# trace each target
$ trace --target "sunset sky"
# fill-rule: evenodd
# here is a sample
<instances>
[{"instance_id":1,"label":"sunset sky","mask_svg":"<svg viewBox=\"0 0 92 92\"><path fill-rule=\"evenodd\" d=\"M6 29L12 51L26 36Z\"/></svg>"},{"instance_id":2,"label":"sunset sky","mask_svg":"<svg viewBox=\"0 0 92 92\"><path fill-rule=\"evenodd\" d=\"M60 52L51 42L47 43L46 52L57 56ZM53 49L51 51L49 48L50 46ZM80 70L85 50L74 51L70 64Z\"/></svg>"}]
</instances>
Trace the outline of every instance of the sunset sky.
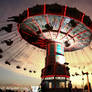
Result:
<instances>
[{"instance_id":1,"label":"sunset sky","mask_svg":"<svg viewBox=\"0 0 92 92\"><path fill-rule=\"evenodd\" d=\"M26 49L24 50L22 55L21 55L16 58L17 62L12 60L11 63L13 64L10 67L4 64L4 61L8 59L9 58L7 57L12 58L14 54L19 48L19 46L26 46L26 42L24 41L22 41L18 43L17 46L12 46L14 47L3 53L3 55L6 56L2 59L0 59L0 85L5 84L18 84L35 85L39 85L40 83L40 78L41 70L44 66L45 55L45 51L35 47L31 45L27 45L29 46L24 48ZM7 17L9 17L13 16L18 15L28 8L31 7L35 6L37 4L43 4L44 2L44 0L0 0L0 27L1 27L8 24L9 23L5 21L9 18ZM92 46L91 48L88 46L82 50L68 53L66 51L65 55L66 61L68 61L70 64L71 71L70 69L71 74L75 73L75 71L76 71L81 74L82 69L83 70L86 72L87 71L90 73L91 73L92 72ZM67 6L74 7L85 13L87 15L92 19L92 0L45 0L46 4L50 4L57 3L61 5L63 5L67 4ZM76 77L71 77L72 82L77 85L79 85L81 86L83 81L82 80L82 76L74 76ZM7 37L8 38L4 38L7 36L2 35L4 34L2 32L0 35L0 41L4 39L7 39L10 37L8 36ZM35 74L27 72L31 69L31 70L35 70L38 72ZM19 65L23 68L19 70L18 70L14 67L17 65ZM8 49L7 48L4 44L4 46L0 44L0 48L4 49ZM24 73L23 69L25 67L29 70L25 72ZM92 79L91 77L92 75L90 74L89 76L90 81L92 84ZM16 26L15 24L15 28L12 30L17 30ZM18 33L16 34L18 34L17 38L19 38L20 37ZM84 76L85 78L85 84L86 82L86 76ZM9 34L5 33L5 35L7 35ZM84 68L85 65L85 70ZM77 81L80 80L79 82ZM83 53L85 54L82 54Z\"/></svg>"}]
</instances>

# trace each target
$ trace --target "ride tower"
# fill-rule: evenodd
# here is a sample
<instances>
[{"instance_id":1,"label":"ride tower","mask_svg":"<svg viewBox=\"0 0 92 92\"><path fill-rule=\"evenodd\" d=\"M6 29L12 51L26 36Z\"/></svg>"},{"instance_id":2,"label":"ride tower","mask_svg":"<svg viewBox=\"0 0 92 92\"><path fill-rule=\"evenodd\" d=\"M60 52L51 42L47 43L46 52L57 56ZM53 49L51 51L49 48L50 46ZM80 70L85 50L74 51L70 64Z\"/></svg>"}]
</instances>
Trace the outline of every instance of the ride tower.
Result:
<instances>
[{"instance_id":1,"label":"ride tower","mask_svg":"<svg viewBox=\"0 0 92 92\"><path fill-rule=\"evenodd\" d=\"M16 17L13 17L9 18L9 21L13 21L17 22L18 26L18 30L24 40L25 40L29 43L42 49L46 49L45 67L42 70L41 78L43 79L46 84L46 88L49 89L56 89L60 88L60 90L57 91L60 92L61 92L61 88L67 88L70 75L69 73L69 69L66 64L65 66L65 61L64 52L69 52L79 50L89 45L92 39L92 22L89 17L75 8L71 8L67 6L63 6L56 4L47 5L46 4L42 5L38 5L31 8L27 8L23 13ZM54 92L54 90L52 91Z\"/></svg>"}]
</instances>

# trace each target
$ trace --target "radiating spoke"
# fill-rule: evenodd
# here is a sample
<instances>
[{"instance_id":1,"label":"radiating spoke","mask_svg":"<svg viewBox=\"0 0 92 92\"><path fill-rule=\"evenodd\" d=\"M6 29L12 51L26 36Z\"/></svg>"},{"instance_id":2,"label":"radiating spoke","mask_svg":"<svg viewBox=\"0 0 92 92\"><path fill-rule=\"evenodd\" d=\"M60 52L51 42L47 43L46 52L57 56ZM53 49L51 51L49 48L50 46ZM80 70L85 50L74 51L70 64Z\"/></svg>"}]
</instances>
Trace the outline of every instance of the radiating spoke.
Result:
<instances>
[{"instance_id":1,"label":"radiating spoke","mask_svg":"<svg viewBox=\"0 0 92 92\"><path fill-rule=\"evenodd\" d=\"M65 6L64 15L60 22L58 32L56 38L57 38L60 32L61 27L64 20L64 16L66 16L67 5Z\"/></svg>"}]
</instances>

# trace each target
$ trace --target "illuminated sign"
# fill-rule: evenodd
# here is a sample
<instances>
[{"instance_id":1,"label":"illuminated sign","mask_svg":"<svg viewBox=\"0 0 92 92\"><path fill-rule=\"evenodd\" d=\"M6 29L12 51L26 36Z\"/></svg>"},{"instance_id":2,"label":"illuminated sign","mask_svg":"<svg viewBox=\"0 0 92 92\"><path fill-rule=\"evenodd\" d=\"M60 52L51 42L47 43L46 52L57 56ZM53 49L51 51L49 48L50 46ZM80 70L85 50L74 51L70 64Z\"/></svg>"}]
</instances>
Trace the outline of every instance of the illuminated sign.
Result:
<instances>
[{"instance_id":1,"label":"illuminated sign","mask_svg":"<svg viewBox=\"0 0 92 92\"><path fill-rule=\"evenodd\" d=\"M57 44L56 51L58 53L64 55L64 46L63 48L62 44Z\"/></svg>"},{"instance_id":2,"label":"illuminated sign","mask_svg":"<svg viewBox=\"0 0 92 92\"><path fill-rule=\"evenodd\" d=\"M45 78L45 80L53 80L55 78L53 77L47 77L49 78Z\"/></svg>"}]
</instances>

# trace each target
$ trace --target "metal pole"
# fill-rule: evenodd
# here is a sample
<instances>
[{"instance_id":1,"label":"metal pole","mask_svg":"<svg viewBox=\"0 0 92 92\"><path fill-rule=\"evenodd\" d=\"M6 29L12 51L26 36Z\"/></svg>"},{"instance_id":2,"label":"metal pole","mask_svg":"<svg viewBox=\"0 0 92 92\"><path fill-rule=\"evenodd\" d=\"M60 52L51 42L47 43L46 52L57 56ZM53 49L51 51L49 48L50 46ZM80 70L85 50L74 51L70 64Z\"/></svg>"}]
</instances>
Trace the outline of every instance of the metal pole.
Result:
<instances>
[{"instance_id":1,"label":"metal pole","mask_svg":"<svg viewBox=\"0 0 92 92\"><path fill-rule=\"evenodd\" d=\"M82 75L83 85L83 92L84 92L84 79Z\"/></svg>"},{"instance_id":2,"label":"metal pole","mask_svg":"<svg viewBox=\"0 0 92 92\"><path fill-rule=\"evenodd\" d=\"M90 92L89 81L88 75L87 73L87 78L88 88L88 92Z\"/></svg>"}]
</instances>

